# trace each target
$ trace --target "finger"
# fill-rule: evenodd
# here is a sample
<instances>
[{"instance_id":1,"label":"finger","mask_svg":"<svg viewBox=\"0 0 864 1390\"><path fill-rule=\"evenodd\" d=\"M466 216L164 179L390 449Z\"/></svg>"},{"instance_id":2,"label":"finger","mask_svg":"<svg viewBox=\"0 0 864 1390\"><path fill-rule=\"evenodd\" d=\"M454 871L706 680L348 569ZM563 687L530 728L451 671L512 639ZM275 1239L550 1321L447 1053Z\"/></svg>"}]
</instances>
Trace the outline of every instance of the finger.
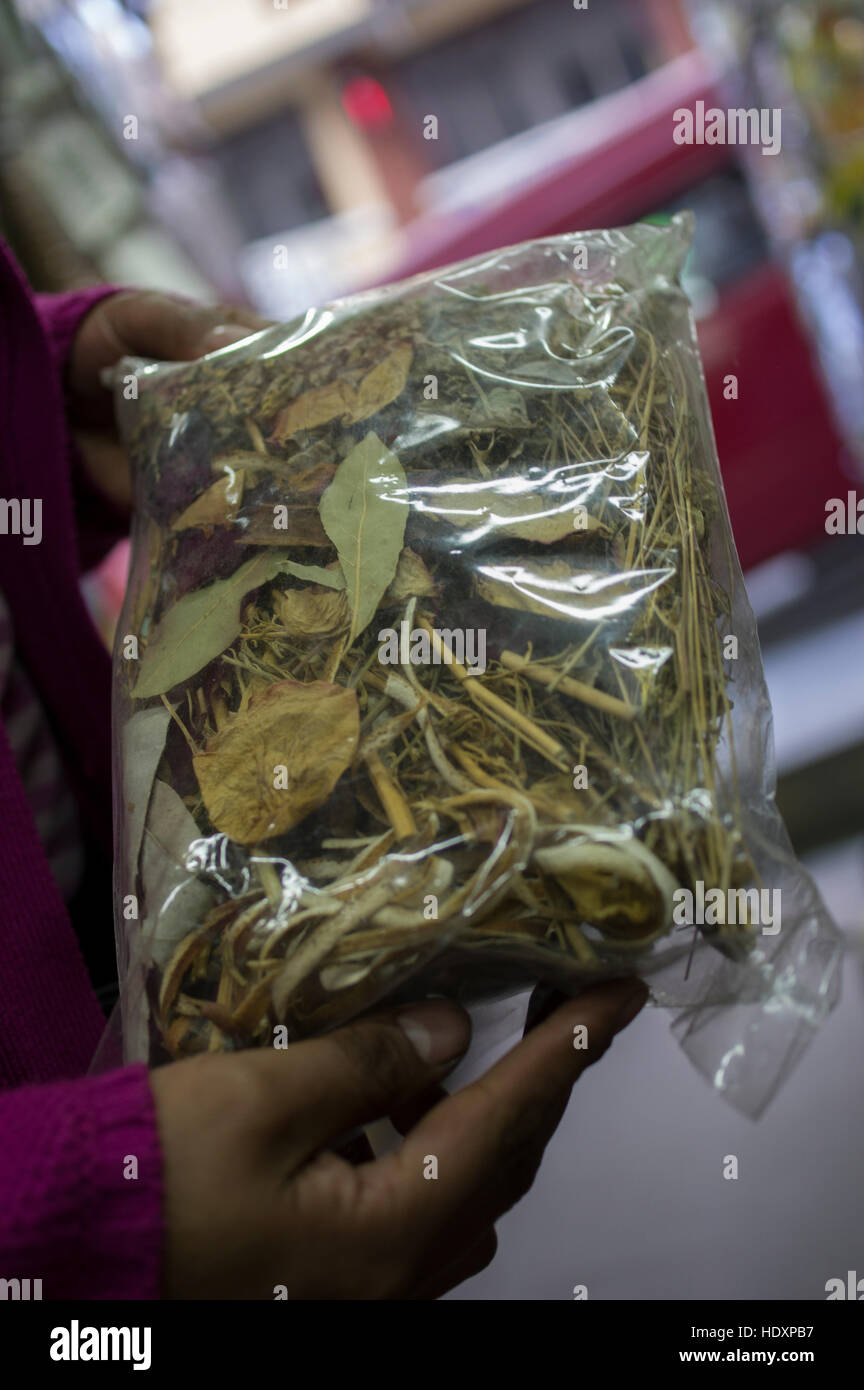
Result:
<instances>
[{"instance_id":1,"label":"finger","mask_svg":"<svg viewBox=\"0 0 864 1390\"><path fill-rule=\"evenodd\" d=\"M355 1166L364 1163L374 1161L376 1155L366 1134L361 1132L333 1145L333 1152Z\"/></svg>"},{"instance_id":2,"label":"finger","mask_svg":"<svg viewBox=\"0 0 864 1390\"><path fill-rule=\"evenodd\" d=\"M132 500L132 483L129 463L116 437L104 432L81 430L73 430L73 439L85 464L88 477L118 508L129 508Z\"/></svg>"},{"instance_id":3,"label":"finger","mask_svg":"<svg viewBox=\"0 0 864 1390\"><path fill-rule=\"evenodd\" d=\"M73 395L100 395L99 372L127 354L167 361L191 360L271 325L253 311L237 306L209 306L177 296L154 292L131 292L114 295L102 301L83 323L71 365L70 387Z\"/></svg>"},{"instance_id":4,"label":"finger","mask_svg":"<svg viewBox=\"0 0 864 1390\"><path fill-rule=\"evenodd\" d=\"M368 1017L317 1039L295 1043L284 1053L267 1048L250 1055L249 1062L266 1089L261 1122L274 1144L296 1162L303 1162L320 1148L359 1126L389 1115L416 1096L425 1093L451 1069L467 1049L471 1033L471 1019L464 1010L445 1001L434 1000L389 1014Z\"/></svg>"},{"instance_id":5,"label":"finger","mask_svg":"<svg viewBox=\"0 0 864 1390\"><path fill-rule=\"evenodd\" d=\"M545 985L537 985L533 991L529 1000L523 1032L523 1037L547 1019L558 1007L567 1002L568 996L556 989Z\"/></svg>"},{"instance_id":6,"label":"finger","mask_svg":"<svg viewBox=\"0 0 864 1390\"><path fill-rule=\"evenodd\" d=\"M643 1006L648 993L643 983L631 979L595 986L560 1008L477 1081L434 1107L407 1136L399 1149L361 1171L368 1186L381 1185L383 1220L394 1220L394 1200L400 1204L396 1216L410 1243L420 1249L455 1229L479 1232L492 1224L529 1189L546 1146L566 1107L572 1086L584 1070L605 1053L613 1038ZM425 1181L430 1158L435 1157L437 1181Z\"/></svg>"},{"instance_id":7,"label":"finger","mask_svg":"<svg viewBox=\"0 0 864 1390\"><path fill-rule=\"evenodd\" d=\"M404 1137L409 1131L417 1125L432 1108L448 1097L448 1093L445 1088L439 1085L434 1085L422 1094L412 1098L391 1112L389 1118L396 1131Z\"/></svg>"},{"instance_id":8,"label":"finger","mask_svg":"<svg viewBox=\"0 0 864 1390\"><path fill-rule=\"evenodd\" d=\"M121 355L134 354L169 361L190 360L269 326L267 321L252 311L239 306L207 305L173 296L146 293L118 296L105 302L105 312L102 318L107 336L111 338L111 354L121 347Z\"/></svg>"},{"instance_id":9,"label":"finger","mask_svg":"<svg viewBox=\"0 0 864 1390\"><path fill-rule=\"evenodd\" d=\"M411 1299L429 1301L437 1299L481 1272L489 1266L497 1253L498 1242L494 1227L481 1236L479 1240L472 1244L453 1261L429 1278L422 1281L409 1295Z\"/></svg>"}]
</instances>

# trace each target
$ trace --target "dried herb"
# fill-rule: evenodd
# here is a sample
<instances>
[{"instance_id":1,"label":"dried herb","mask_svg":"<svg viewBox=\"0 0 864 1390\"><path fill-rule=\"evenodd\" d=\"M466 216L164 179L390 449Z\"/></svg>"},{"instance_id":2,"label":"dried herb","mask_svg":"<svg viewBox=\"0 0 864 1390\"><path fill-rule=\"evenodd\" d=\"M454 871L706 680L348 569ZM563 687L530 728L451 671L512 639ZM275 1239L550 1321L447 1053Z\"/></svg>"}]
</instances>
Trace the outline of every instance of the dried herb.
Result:
<instances>
[{"instance_id":1,"label":"dried herb","mask_svg":"<svg viewBox=\"0 0 864 1390\"><path fill-rule=\"evenodd\" d=\"M568 497L561 487L551 494L529 480L478 481L474 479L460 479L456 486L431 488L427 499L420 488L416 496L416 505L449 522L469 541L490 533L498 540L509 537L548 544L599 529L601 522L589 513L577 494Z\"/></svg>"},{"instance_id":2,"label":"dried herb","mask_svg":"<svg viewBox=\"0 0 864 1390\"><path fill-rule=\"evenodd\" d=\"M306 391L277 416L274 432L274 442L281 443L298 432L311 430L340 417L345 424L367 419L378 412L399 396L404 389L412 354L410 343L402 343L355 385L346 379L338 379L324 386Z\"/></svg>"},{"instance_id":3,"label":"dried herb","mask_svg":"<svg viewBox=\"0 0 864 1390\"><path fill-rule=\"evenodd\" d=\"M236 473L228 474L214 483L182 512L172 525L172 531L181 531L190 527L224 525L229 524L235 517L242 498L244 478L243 470Z\"/></svg>"},{"instance_id":4,"label":"dried herb","mask_svg":"<svg viewBox=\"0 0 864 1390\"><path fill-rule=\"evenodd\" d=\"M280 681L253 695L243 712L231 715L192 761L211 823L238 844L251 844L285 833L324 802L355 754L359 726L357 698L353 691L321 682Z\"/></svg>"},{"instance_id":5,"label":"dried herb","mask_svg":"<svg viewBox=\"0 0 864 1390\"><path fill-rule=\"evenodd\" d=\"M326 586L335 589L345 589L345 578L338 564L326 567L300 564L290 561L285 561L281 567L285 572L307 582Z\"/></svg>"},{"instance_id":6,"label":"dried herb","mask_svg":"<svg viewBox=\"0 0 864 1390\"><path fill-rule=\"evenodd\" d=\"M230 645L242 628L241 609L243 600L253 589L278 573L283 556L262 553L245 562L229 577L186 595L168 611L147 642L141 661L140 673L132 692L134 698L143 699L167 691L195 674Z\"/></svg>"},{"instance_id":7,"label":"dried herb","mask_svg":"<svg viewBox=\"0 0 864 1390\"><path fill-rule=\"evenodd\" d=\"M200 837L197 824L176 792L158 778L153 785L148 827L141 855L141 875L145 888L142 935L155 962L164 968L179 944L188 937L190 921L200 921L215 903L213 889L190 875L186 860L190 845Z\"/></svg>"},{"instance_id":8,"label":"dried herb","mask_svg":"<svg viewBox=\"0 0 864 1390\"><path fill-rule=\"evenodd\" d=\"M159 524L149 532L153 568L138 567L126 607L141 636L140 670L124 705L124 786L132 789L126 861L142 880L155 947L148 982L152 1059L266 1042L276 1022L297 1037L332 1025L416 979L432 990L460 975L498 990L509 979L579 980L632 970L683 971L695 944L672 923L672 894L701 880L727 888L755 881L744 838L721 635L732 607L734 564L722 547L723 517L700 377L685 301L675 283L679 244L652 260L666 229L635 229L590 241L601 268L584 284L572 271L566 237L411 283L397 293L336 307L320 332L274 336L162 373L140 399L129 443ZM747 921L702 928L699 946L741 960L753 947L754 929ZM470 659L467 632L485 636L484 661ZM381 630L391 634L395 660L382 660Z\"/></svg>"},{"instance_id":9,"label":"dried herb","mask_svg":"<svg viewBox=\"0 0 864 1390\"><path fill-rule=\"evenodd\" d=\"M392 603L402 602L412 596L421 597L431 597L435 595L436 589L434 578L422 558L409 547L405 547L399 556L396 573L385 594L386 601Z\"/></svg>"},{"instance_id":10,"label":"dried herb","mask_svg":"<svg viewBox=\"0 0 864 1390\"><path fill-rule=\"evenodd\" d=\"M397 456L386 448L374 432L370 432L345 458L321 500L320 511L322 525L337 551L351 613L348 645L366 628L395 575L402 547L408 512L405 475Z\"/></svg>"},{"instance_id":11,"label":"dried herb","mask_svg":"<svg viewBox=\"0 0 864 1390\"><path fill-rule=\"evenodd\" d=\"M277 606L277 615L286 635L298 637L330 636L349 627L349 611L344 586L336 591L314 587L291 591L283 595Z\"/></svg>"}]
</instances>

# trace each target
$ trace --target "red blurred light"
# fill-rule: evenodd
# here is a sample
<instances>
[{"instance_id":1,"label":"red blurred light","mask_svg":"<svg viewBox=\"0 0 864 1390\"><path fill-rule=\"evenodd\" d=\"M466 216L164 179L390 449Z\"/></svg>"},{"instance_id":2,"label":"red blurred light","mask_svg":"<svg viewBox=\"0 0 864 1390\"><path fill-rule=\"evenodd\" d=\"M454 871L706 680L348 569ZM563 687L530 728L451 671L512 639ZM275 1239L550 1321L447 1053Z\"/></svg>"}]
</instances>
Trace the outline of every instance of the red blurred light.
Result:
<instances>
[{"instance_id":1,"label":"red blurred light","mask_svg":"<svg viewBox=\"0 0 864 1390\"><path fill-rule=\"evenodd\" d=\"M383 127L391 122L393 117L393 109L384 87L376 80L370 77L359 76L349 80L342 89L341 100L343 108L349 119L358 126L371 129Z\"/></svg>"}]
</instances>

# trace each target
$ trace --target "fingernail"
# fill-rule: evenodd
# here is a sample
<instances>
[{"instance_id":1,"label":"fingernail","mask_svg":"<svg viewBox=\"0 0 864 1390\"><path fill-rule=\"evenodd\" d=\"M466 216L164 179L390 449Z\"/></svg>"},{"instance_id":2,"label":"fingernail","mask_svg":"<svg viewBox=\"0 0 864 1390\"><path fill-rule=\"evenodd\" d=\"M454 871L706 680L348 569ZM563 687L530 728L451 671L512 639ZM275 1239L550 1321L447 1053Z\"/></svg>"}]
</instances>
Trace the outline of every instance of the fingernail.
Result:
<instances>
[{"instance_id":1,"label":"fingernail","mask_svg":"<svg viewBox=\"0 0 864 1390\"><path fill-rule=\"evenodd\" d=\"M628 995L624 998L621 1007L614 1020L613 1031L616 1033L622 1030L636 1017L643 1007L649 995L649 991L643 982L639 981Z\"/></svg>"},{"instance_id":2,"label":"fingernail","mask_svg":"<svg viewBox=\"0 0 864 1390\"><path fill-rule=\"evenodd\" d=\"M452 1004L441 1002L431 1002L411 1008L397 1015L396 1022L409 1039L423 1061L432 1065L440 1065L461 1056L467 1049L471 1035L471 1025L469 1017L463 1010Z\"/></svg>"},{"instance_id":3,"label":"fingernail","mask_svg":"<svg viewBox=\"0 0 864 1390\"><path fill-rule=\"evenodd\" d=\"M255 330L243 326L224 324L213 328L205 335L202 345L202 355L213 352L249 337Z\"/></svg>"}]
</instances>

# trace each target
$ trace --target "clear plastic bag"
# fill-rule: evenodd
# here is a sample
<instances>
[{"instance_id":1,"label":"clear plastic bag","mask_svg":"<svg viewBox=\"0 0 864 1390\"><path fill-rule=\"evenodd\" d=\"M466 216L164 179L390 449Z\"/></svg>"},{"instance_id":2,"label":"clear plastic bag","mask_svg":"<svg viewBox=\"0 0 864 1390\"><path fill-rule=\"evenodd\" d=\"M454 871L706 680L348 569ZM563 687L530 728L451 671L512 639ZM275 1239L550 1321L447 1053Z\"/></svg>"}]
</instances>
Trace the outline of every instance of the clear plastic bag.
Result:
<instances>
[{"instance_id":1,"label":"clear plastic bag","mask_svg":"<svg viewBox=\"0 0 864 1390\"><path fill-rule=\"evenodd\" d=\"M132 574L115 646L116 886L125 1058L156 1063L198 1051L271 1044L330 1029L371 1006L440 992L470 1002L544 981L572 991L595 979L640 973L657 1003L675 1008L684 1048L715 1085L750 1114L761 1110L838 994L839 936L792 851L774 804L771 723L756 634L731 537L690 308L679 282L692 222L681 214L664 227L650 224L535 241L330 304L191 364L123 363L117 386L118 414L136 477Z\"/></svg>"}]
</instances>

